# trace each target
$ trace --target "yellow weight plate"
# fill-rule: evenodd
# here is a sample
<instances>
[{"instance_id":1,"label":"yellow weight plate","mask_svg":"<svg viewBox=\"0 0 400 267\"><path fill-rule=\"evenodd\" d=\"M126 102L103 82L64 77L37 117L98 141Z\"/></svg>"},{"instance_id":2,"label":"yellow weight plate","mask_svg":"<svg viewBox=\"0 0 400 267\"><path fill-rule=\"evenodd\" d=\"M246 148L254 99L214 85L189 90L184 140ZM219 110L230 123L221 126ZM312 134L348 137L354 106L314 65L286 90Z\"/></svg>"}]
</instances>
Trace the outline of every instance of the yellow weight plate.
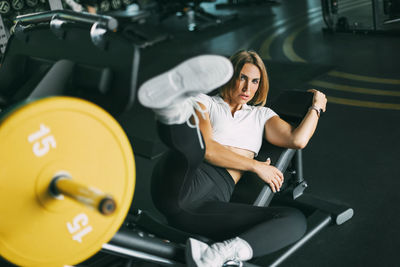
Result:
<instances>
[{"instance_id":1,"label":"yellow weight plate","mask_svg":"<svg viewBox=\"0 0 400 267\"><path fill-rule=\"evenodd\" d=\"M53 266L72 265L82 262L100 250L103 244L108 242L119 228L125 218L133 197L135 182L135 165L131 146L122 128L109 114L97 106L84 100L67 97L54 97L38 100L18 107L4 116L0 123L0 215L0 255L18 266ZM58 199L51 196L48 189L50 182L55 175L60 173L67 173L78 183L94 187L112 196L116 202L117 208L113 215L105 216L96 211L66 197Z\"/></svg>"}]
</instances>

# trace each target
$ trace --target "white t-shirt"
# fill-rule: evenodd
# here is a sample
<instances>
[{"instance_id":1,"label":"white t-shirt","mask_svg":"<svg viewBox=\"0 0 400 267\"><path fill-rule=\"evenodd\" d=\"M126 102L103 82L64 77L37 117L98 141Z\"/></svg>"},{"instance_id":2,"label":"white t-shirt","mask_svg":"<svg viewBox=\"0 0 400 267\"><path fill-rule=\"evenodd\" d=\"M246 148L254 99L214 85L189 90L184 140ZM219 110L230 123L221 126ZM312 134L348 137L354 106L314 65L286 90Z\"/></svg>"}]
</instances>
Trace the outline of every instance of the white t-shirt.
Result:
<instances>
[{"instance_id":1,"label":"white t-shirt","mask_svg":"<svg viewBox=\"0 0 400 267\"><path fill-rule=\"evenodd\" d=\"M248 105L244 104L241 110L236 111L232 117L230 106L218 95L210 97L209 95L201 94L194 98L200 103L204 104L209 115L212 128L212 139L223 145L245 149L254 152L257 156L262 144L265 123L272 117L277 115L274 111L266 107Z\"/></svg>"}]
</instances>

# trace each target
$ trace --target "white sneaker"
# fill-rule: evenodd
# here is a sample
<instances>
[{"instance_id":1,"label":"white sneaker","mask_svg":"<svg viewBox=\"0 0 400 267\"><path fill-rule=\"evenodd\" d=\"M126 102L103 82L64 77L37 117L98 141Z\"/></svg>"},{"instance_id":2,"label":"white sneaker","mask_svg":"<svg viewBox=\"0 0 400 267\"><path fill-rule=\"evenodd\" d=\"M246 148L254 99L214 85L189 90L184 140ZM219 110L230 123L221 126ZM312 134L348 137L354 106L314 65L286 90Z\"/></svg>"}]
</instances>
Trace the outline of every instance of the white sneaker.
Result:
<instances>
[{"instance_id":1,"label":"white sneaker","mask_svg":"<svg viewBox=\"0 0 400 267\"><path fill-rule=\"evenodd\" d=\"M206 243L200 241L195 239L190 238L187 240L186 247L186 252L185 250L186 256L186 266L191 267L203 267L201 266L208 267L212 267L208 265L207 266L207 262L204 262L202 257L206 250L210 248Z\"/></svg>"},{"instance_id":2,"label":"white sneaker","mask_svg":"<svg viewBox=\"0 0 400 267\"><path fill-rule=\"evenodd\" d=\"M234 261L240 265L242 261L248 260L252 258L253 252L251 246L244 240L238 237L214 244L209 247L206 243L190 238L188 239L186 249L186 260L187 266L192 267L219 267L223 266L226 262L230 262Z\"/></svg>"},{"instance_id":3,"label":"white sneaker","mask_svg":"<svg viewBox=\"0 0 400 267\"><path fill-rule=\"evenodd\" d=\"M229 59L222 56L214 55L202 55L186 60L172 69L149 80L142 84L138 92L138 97L139 101L143 106L154 109L161 109L169 106L175 104L174 101L185 95L195 95L199 93L207 93L215 89L229 81L233 74L233 67Z\"/></svg>"}]
</instances>

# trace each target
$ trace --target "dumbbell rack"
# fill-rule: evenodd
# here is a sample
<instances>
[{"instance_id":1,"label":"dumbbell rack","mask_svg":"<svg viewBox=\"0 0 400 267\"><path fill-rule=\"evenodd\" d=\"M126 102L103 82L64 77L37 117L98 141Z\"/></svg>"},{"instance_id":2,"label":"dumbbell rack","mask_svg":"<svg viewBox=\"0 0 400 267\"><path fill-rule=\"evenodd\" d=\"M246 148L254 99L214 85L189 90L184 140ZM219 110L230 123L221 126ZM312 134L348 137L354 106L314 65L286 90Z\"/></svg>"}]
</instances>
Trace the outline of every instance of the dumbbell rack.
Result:
<instances>
[{"instance_id":1,"label":"dumbbell rack","mask_svg":"<svg viewBox=\"0 0 400 267\"><path fill-rule=\"evenodd\" d=\"M16 17L16 16L34 13L49 10L63 10L63 4L61 0L29 0L25 1L21 0L14 1L11 3L5 0L0 2L0 58L2 57L5 51L8 40L10 36L10 30Z\"/></svg>"},{"instance_id":2,"label":"dumbbell rack","mask_svg":"<svg viewBox=\"0 0 400 267\"><path fill-rule=\"evenodd\" d=\"M398 27L396 28L394 24L398 23L400 20L399 18L386 19L387 15L385 4L378 0L371 0L371 19L372 25L369 27L360 27L357 22L354 22L354 25L350 25L348 18L344 16L339 17L339 10L345 11L349 8L341 8L338 0L321 0L322 13L323 19L326 25L326 27L322 30L327 33L342 33L381 34L389 34L398 35L399 31Z\"/></svg>"},{"instance_id":3,"label":"dumbbell rack","mask_svg":"<svg viewBox=\"0 0 400 267\"><path fill-rule=\"evenodd\" d=\"M9 30L5 27L1 13L0 15L0 53L1 55L4 54L7 43L8 37L9 39Z\"/></svg>"}]
</instances>

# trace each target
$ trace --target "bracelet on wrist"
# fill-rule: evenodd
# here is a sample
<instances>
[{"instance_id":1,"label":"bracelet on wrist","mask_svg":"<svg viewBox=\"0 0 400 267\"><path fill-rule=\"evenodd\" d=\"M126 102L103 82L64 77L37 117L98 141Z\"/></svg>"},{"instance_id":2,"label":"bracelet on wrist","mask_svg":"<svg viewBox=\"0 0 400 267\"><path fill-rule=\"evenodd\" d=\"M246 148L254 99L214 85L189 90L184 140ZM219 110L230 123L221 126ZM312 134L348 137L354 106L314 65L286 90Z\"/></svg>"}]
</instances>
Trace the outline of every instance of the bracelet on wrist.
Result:
<instances>
[{"instance_id":1,"label":"bracelet on wrist","mask_svg":"<svg viewBox=\"0 0 400 267\"><path fill-rule=\"evenodd\" d=\"M319 118L322 112L322 108L320 108L314 105L313 105L308 109L311 110L315 110L317 114L317 115Z\"/></svg>"}]
</instances>

